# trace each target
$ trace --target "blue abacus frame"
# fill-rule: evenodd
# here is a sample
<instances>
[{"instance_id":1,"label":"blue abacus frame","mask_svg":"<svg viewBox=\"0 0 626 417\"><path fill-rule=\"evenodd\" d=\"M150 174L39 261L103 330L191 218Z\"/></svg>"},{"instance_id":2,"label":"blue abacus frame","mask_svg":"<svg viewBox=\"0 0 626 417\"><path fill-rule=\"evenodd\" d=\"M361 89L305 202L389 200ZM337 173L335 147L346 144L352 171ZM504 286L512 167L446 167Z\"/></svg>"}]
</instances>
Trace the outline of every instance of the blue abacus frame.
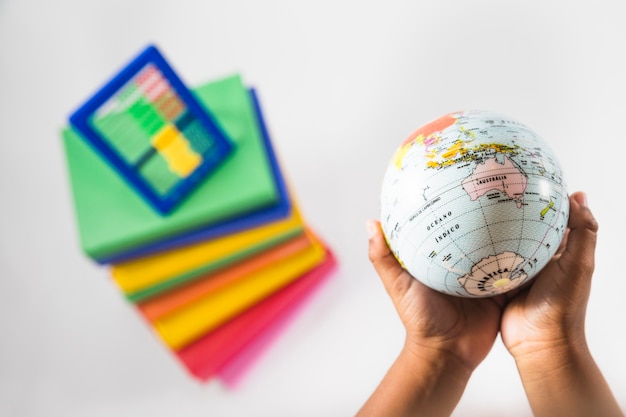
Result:
<instances>
[{"instance_id":1,"label":"blue abacus frame","mask_svg":"<svg viewBox=\"0 0 626 417\"><path fill-rule=\"evenodd\" d=\"M69 117L70 123L79 133L81 137L87 141L144 199L151 206L162 215L168 214L191 193L202 180L217 168L232 151L234 146L227 136L208 110L200 103L175 72L155 45L149 45ZM163 196L159 195L146 180L139 175L102 136L93 126L91 120L96 111L108 100L121 89L148 64L152 64L156 66L187 107L189 112L198 120L214 141L210 159L203 155L203 161L191 174L177 183L172 190Z\"/></svg>"}]
</instances>

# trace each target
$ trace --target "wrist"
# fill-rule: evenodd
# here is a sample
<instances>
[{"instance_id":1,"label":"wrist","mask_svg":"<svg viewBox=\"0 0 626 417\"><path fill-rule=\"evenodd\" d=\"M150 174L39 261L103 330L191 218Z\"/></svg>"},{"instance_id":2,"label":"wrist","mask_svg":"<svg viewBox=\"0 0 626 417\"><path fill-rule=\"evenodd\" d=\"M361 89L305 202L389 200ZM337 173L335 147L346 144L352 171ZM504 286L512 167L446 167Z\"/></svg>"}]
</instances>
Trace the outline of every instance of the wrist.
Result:
<instances>
[{"instance_id":1,"label":"wrist","mask_svg":"<svg viewBox=\"0 0 626 417\"><path fill-rule=\"evenodd\" d=\"M586 343L582 340L578 342L560 343L552 343L548 345L537 345L535 350L528 350L514 358L534 415L539 416L569 416L573 417L582 416L624 416L607 383L592 356Z\"/></svg>"},{"instance_id":2,"label":"wrist","mask_svg":"<svg viewBox=\"0 0 626 417\"><path fill-rule=\"evenodd\" d=\"M375 393L359 415L368 415L403 416L414 415L419 411L420 415L437 416L449 416L452 412L460 399L471 374L470 370L453 355L446 351L429 345L419 347L414 344L405 344L396 360L388 372Z\"/></svg>"},{"instance_id":3,"label":"wrist","mask_svg":"<svg viewBox=\"0 0 626 417\"><path fill-rule=\"evenodd\" d=\"M518 370L528 378L545 378L546 374L560 372L569 368L575 367L582 363L592 360L585 338L563 339L539 342L529 342L515 350L510 350L515 360Z\"/></svg>"},{"instance_id":4,"label":"wrist","mask_svg":"<svg viewBox=\"0 0 626 417\"><path fill-rule=\"evenodd\" d=\"M446 352L428 345L420 348L413 344L406 344L376 390L359 412L357 416L409 416L420 415L436 417L450 416L462 395L471 372L454 357Z\"/></svg>"},{"instance_id":5,"label":"wrist","mask_svg":"<svg viewBox=\"0 0 626 417\"><path fill-rule=\"evenodd\" d=\"M523 363L527 361L544 360L549 357L558 357L584 354L588 349L584 327L579 325L560 323L559 325L551 326L545 326L540 329L535 328L533 331L525 331L520 334L506 337L502 333L502 338L505 343L507 349L514 358L517 363ZM510 339L516 340L513 343Z\"/></svg>"},{"instance_id":6,"label":"wrist","mask_svg":"<svg viewBox=\"0 0 626 417\"><path fill-rule=\"evenodd\" d=\"M423 337L412 335L408 333L404 345L403 350L412 355L423 360L434 361L441 364L448 364L453 365L465 374L471 374L481 361L489 350L493 342L488 344L462 337Z\"/></svg>"},{"instance_id":7,"label":"wrist","mask_svg":"<svg viewBox=\"0 0 626 417\"><path fill-rule=\"evenodd\" d=\"M410 371L422 374L426 368L433 376L440 378L444 377L451 383L464 387L472 374L474 368L461 359L455 352L454 348L444 343L440 344L434 343L417 343L406 341L398 359Z\"/></svg>"}]
</instances>

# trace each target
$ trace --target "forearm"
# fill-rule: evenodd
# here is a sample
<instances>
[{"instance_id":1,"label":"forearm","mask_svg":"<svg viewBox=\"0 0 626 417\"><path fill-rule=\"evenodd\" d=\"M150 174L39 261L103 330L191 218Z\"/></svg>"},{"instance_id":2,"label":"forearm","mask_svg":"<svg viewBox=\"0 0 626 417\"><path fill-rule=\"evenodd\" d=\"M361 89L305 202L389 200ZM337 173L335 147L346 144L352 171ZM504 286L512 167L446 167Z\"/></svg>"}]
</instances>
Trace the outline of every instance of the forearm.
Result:
<instances>
[{"instance_id":1,"label":"forearm","mask_svg":"<svg viewBox=\"0 0 626 417\"><path fill-rule=\"evenodd\" d=\"M587 347L585 343L558 346L548 349L539 349L534 353L529 353L520 358L516 358L517 367L521 375L525 390L535 417L550 416L586 417L590 416L599 417L624 417L607 383Z\"/></svg>"},{"instance_id":2,"label":"forearm","mask_svg":"<svg viewBox=\"0 0 626 417\"><path fill-rule=\"evenodd\" d=\"M405 347L372 395L359 412L356 417L369 417L382 416L386 417L419 416L449 416L457 405L472 372L463 364L453 357L441 352L426 349L415 352Z\"/></svg>"}]
</instances>

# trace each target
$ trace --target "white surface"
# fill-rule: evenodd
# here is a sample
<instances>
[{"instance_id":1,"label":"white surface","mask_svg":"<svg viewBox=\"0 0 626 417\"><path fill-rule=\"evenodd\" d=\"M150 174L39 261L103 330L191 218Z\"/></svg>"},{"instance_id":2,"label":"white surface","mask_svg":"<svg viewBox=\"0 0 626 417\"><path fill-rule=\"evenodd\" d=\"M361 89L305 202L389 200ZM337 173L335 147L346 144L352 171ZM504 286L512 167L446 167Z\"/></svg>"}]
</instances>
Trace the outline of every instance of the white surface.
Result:
<instances>
[{"instance_id":1,"label":"white surface","mask_svg":"<svg viewBox=\"0 0 626 417\"><path fill-rule=\"evenodd\" d=\"M622 405L626 407L626 325L623 200L626 73L624 12L620 1L389 1L380 3L357 1L155 1L0 0L0 119L2 127L0 169L0 416L218 416L327 417L353 415L373 390L400 349L404 333L387 296L367 259L364 220L377 215L379 188L386 162L399 143L416 127L447 112L471 107L497 111L522 120L546 138L559 155L571 190L586 190L600 227L596 275L588 311L588 337L593 353ZM258 89L282 164L293 184L308 222L335 249L343 268L269 350L236 391L229 391L215 383L200 385L190 378L126 303L108 279L106 270L93 264L80 252L59 134L68 114L149 41L158 45L190 85L238 72ZM454 416L525 416L530 412L512 360L498 341L490 355L473 375Z\"/></svg>"}]
</instances>

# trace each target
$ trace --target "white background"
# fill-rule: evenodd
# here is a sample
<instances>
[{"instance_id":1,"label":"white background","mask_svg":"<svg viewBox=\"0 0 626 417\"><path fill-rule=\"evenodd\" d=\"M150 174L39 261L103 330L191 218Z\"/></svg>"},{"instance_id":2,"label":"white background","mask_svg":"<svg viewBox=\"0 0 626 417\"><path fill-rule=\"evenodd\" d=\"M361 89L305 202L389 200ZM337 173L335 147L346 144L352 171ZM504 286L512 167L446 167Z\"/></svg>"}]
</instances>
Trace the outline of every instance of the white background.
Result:
<instances>
[{"instance_id":1,"label":"white background","mask_svg":"<svg viewBox=\"0 0 626 417\"><path fill-rule=\"evenodd\" d=\"M0 416L219 416L328 417L353 415L374 389L401 348L404 332L388 297L368 261L365 219L377 216L379 188L386 163L397 146L413 129L447 112L471 108L491 110L510 115L537 130L558 154L571 192L584 189L600 225L596 272L588 312L588 337L592 352L622 405L626 408L626 301L624 196L624 154L626 110L626 15L621 1L467 1L461 0L383 1L164 1L0 0ZM339 256L341 271L269 349L237 390L228 390L218 383L200 384L188 376L117 291L103 268L92 263L80 250L59 131L72 110L149 42L157 44L190 86L238 72L258 90L283 168L295 188L306 219ZM531 413L512 360L498 338L492 352L473 375L454 416L525 416Z\"/></svg>"}]
</instances>

